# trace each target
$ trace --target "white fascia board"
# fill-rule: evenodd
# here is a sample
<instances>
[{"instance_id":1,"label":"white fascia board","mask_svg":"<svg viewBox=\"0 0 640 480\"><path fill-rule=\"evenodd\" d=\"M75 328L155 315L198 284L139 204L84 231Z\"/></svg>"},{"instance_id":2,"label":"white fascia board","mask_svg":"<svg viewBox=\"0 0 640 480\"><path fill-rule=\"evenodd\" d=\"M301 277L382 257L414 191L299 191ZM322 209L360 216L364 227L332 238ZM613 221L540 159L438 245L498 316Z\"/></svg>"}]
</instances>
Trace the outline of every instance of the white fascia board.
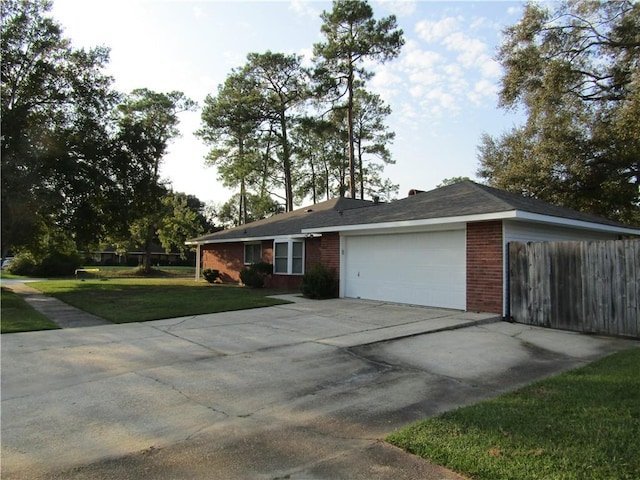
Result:
<instances>
[{"instance_id":1,"label":"white fascia board","mask_svg":"<svg viewBox=\"0 0 640 480\"><path fill-rule=\"evenodd\" d=\"M466 216L444 217L416 220L352 225L303 229L302 233L346 232L352 232L374 230L389 230L426 227L453 224L459 224L469 222L495 220L509 218L515 218L515 211L502 212L487 214L470 215Z\"/></svg>"},{"instance_id":2,"label":"white fascia board","mask_svg":"<svg viewBox=\"0 0 640 480\"><path fill-rule=\"evenodd\" d=\"M233 243L239 243L254 242L268 240L270 241L284 239L282 240L291 239L296 239L305 238L309 235L305 234L295 234L291 235L274 236L252 237L229 238L225 239L211 239L199 241L185 242L185 244L190 245L205 245L210 244Z\"/></svg>"},{"instance_id":3,"label":"white fascia board","mask_svg":"<svg viewBox=\"0 0 640 480\"><path fill-rule=\"evenodd\" d=\"M215 239L210 239L199 241L195 241L188 244L195 245L200 244L198 245L218 244L225 243L252 242L271 239L274 237L266 237L262 238L256 237L244 237L242 238Z\"/></svg>"},{"instance_id":4,"label":"white fascia board","mask_svg":"<svg viewBox=\"0 0 640 480\"><path fill-rule=\"evenodd\" d=\"M429 227L450 225L455 229L456 224L485 221L509 219L591 230L627 235L640 236L640 229L621 227L560 217L532 213L515 210L509 211L461 216L444 217L427 219L377 223L340 226L336 226L302 229L303 234L332 232L351 233L372 231L417 229Z\"/></svg>"},{"instance_id":5,"label":"white fascia board","mask_svg":"<svg viewBox=\"0 0 640 480\"><path fill-rule=\"evenodd\" d=\"M541 223L554 225L581 229L626 235L640 236L640 229L636 229L629 227L621 227L572 219L561 217L557 217L525 212L516 211L515 219L538 223Z\"/></svg>"}]
</instances>

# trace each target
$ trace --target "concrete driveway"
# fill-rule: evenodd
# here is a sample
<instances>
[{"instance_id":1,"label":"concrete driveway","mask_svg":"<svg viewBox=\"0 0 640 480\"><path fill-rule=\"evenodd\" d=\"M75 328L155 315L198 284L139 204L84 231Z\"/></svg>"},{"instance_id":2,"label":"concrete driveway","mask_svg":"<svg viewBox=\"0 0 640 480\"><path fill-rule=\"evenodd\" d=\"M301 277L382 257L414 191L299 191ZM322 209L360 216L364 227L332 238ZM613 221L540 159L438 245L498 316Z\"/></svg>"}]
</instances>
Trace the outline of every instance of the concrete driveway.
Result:
<instances>
[{"instance_id":1,"label":"concrete driveway","mask_svg":"<svg viewBox=\"0 0 640 480\"><path fill-rule=\"evenodd\" d=\"M381 441L385 435L413 421L499 394L521 385L585 363L638 342L546 330L500 322L487 315L356 300L303 301L284 306L141 323L2 335L2 479L217 479L413 479L458 479L457 475L397 450Z\"/></svg>"}]
</instances>

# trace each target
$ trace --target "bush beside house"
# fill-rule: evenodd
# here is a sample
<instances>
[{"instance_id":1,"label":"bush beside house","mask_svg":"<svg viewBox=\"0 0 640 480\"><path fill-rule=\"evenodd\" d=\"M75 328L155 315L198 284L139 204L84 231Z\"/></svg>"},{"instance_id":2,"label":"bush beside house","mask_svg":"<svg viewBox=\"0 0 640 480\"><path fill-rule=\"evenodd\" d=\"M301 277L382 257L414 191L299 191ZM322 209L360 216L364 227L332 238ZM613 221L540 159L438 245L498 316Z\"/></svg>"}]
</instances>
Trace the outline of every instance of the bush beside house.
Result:
<instances>
[{"instance_id":1,"label":"bush beside house","mask_svg":"<svg viewBox=\"0 0 640 480\"><path fill-rule=\"evenodd\" d=\"M314 299L320 299L333 298L337 297L338 283L336 279L333 270L320 263L318 263L309 271L303 276L301 288L304 296Z\"/></svg>"},{"instance_id":2,"label":"bush beside house","mask_svg":"<svg viewBox=\"0 0 640 480\"><path fill-rule=\"evenodd\" d=\"M202 274L203 278L209 283L213 283L217 281L219 279L220 275L220 274L219 270L207 268L209 269L203 269Z\"/></svg>"},{"instance_id":3,"label":"bush beside house","mask_svg":"<svg viewBox=\"0 0 640 480\"><path fill-rule=\"evenodd\" d=\"M263 288L265 281L265 277L273 274L273 265L265 262L258 262L242 269L239 274L241 282L246 286L253 288Z\"/></svg>"}]
</instances>

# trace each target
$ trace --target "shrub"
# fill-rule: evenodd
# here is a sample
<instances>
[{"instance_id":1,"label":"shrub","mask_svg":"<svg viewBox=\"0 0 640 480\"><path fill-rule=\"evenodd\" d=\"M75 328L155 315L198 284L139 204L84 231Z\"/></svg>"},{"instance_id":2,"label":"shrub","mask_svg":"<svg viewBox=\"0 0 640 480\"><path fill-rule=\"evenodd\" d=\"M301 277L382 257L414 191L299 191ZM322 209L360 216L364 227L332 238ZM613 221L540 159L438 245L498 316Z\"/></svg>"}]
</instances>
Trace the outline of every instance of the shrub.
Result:
<instances>
[{"instance_id":1,"label":"shrub","mask_svg":"<svg viewBox=\"0 0 640 480\"><path fill-rule=\"evenodd\" d=\"M243 284L249 287L256 288L260 288L264 286L264 280L267 275L271 275L273 271L273 265L265 262L260 262L258 263L252 264L248 267L243 268L240 272L240 279Z\"/></svg>"},{"instance_id":2,"label":"shrub","mask_svg":"<svg viewBox=\"0 0 640 480\"><path fill-rule=\"evenodd\" d=\"M203 269L202 274L203 278L209 283L214 283L220 276L219 270L207 268L209 269Z\"/></svg>"},{"instance_id":3,"label":"shrub","mask_svg":"<svg viewBox=\"0 0 640 480\"><path fill-rule=\"evenodd\" d=\"M59 253L52 253L41 260L35 267L34 274L38 276L48 277L65 276L70 276L74 274L75 270L82 266L82 259L78 254L74 253L69 254Z\"/></svg>"},{"instance_id":4,"label":"shrub","mask_svg":"<svg viewBox=\"0 0 640 480\"><path fill-rule=\"evenodd\" d=\"M303 275L301 288L304 296L315 299L320 299L333 298L337 296L337 292L338 284L334 276L334 272L330 269L322 264L318 263L310 270Z\"/></svg>"},{"instance_id":5,"label":"shrub","mask_svg":"<svg viewBox=\"0 0 640 480\"><path fill-rule=\"evenodd\" d=\"M250 268L255 270L258 273L264 276L268 275L272 275L273 271L273 265L269 263L265 262L259 262L251 265Z\"/></svg>"},{"instance_id":6,"label":"shrub","mask_svg":"<svg viewBox=\"0 0 640 480\"><path fill-rule=\"evenodd\" d=\"M8 272L15 275L26 276L33 276L35 269L35 262L30 256L22 254L18 254L7 268Z\"/></svg>"}]
</instances>

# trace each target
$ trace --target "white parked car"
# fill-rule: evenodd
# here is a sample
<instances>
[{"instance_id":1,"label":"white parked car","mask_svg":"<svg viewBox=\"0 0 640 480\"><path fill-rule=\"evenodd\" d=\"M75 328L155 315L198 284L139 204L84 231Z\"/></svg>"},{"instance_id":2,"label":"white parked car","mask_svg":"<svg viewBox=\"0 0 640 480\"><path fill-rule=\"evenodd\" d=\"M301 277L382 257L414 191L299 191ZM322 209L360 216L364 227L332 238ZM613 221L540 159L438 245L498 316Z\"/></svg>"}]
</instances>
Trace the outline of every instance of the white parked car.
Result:
<instances>
[{"instance_id":1,"label":"white parked car","mask_svg":"<svg viewBox=\"0 0 640 480\"><path fill-rule=\"evenodd\" d=\"M15 257L6 257L3 261L2 259L1 269L3 270L7 267L13 262L14 258Z\"/></svg>"}]
</instances>

